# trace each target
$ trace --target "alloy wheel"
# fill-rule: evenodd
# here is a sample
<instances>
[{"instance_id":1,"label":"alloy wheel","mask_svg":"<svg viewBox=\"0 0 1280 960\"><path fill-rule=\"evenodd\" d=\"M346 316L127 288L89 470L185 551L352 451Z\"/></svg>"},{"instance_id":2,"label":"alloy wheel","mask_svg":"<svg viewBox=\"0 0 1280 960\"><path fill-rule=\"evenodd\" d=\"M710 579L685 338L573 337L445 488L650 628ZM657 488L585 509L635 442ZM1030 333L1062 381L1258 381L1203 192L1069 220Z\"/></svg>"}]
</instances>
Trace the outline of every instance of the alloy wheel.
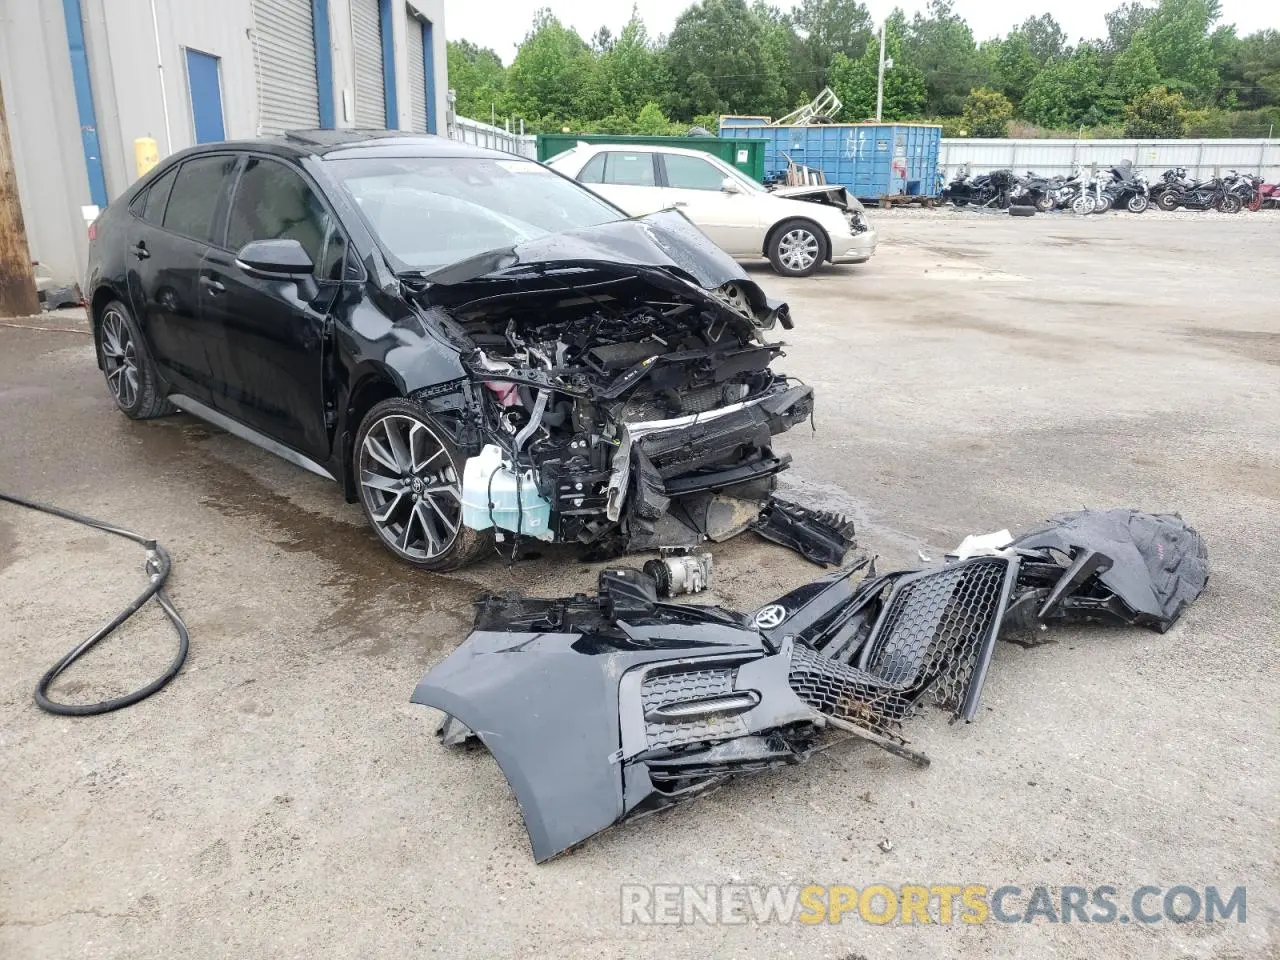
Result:
<instances>
[{"instance_id":1,"label":"alloy wheel","mask_svg":"<svg viewBox=\"0 0 1280 960\"><path fill-rule=\"evenodd\" d=\"M461 482L450 456L434 431L424 423L408 415L388 414L373 424L365 435L359 455L359 482L369 516L382 539L399 554L417 560L433 559L448 550L457 537L461 521Z\"/></svg>"},{"instance_id":2,"label":"alloy wheel","mask_svg":"<svg viewBox=\"0 0 1280 960\"><path fill-rule=\"evenodd\" d=\"M820 247L818 239L812 232L799 228L788 231L781 239L778 248L778 259L790 270L798 272L806 270L812 266L818 257Z\"/></svg>"},{"instance_id":3,"label":"alloy wheel","mask_svg":"<svg viewBox=\"0 0 1280 960\"><path fill-rule=\"evenodd\" d=\"M109 309L103 316L101 327L101 347L108 386L120 406L126 409L133 407L138 397L139 381L136 347L124 318L117 310Z\"/></svg>"}]
</instances>

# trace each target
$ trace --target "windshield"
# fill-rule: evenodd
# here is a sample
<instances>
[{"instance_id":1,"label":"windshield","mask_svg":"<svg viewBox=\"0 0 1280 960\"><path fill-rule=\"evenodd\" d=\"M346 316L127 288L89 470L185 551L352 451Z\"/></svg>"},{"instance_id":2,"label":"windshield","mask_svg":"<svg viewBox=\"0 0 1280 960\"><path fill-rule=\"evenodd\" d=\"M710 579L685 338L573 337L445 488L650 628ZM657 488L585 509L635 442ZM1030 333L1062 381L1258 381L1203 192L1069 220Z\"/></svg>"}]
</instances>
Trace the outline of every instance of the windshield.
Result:
<instances>
[{"instance_id":1,"label":"windshield","mask_svg":"<svg viewBox=\"0 0 1280 960\"><path fill-rule=\"evenodd\" d=\"M327 165L351 196L387 250L408 270L431 270L481 253L549 235L623 219L625 215L582 187L529 160L464 157L399 157L327 160Z\"/></svg>"}]
</instances>

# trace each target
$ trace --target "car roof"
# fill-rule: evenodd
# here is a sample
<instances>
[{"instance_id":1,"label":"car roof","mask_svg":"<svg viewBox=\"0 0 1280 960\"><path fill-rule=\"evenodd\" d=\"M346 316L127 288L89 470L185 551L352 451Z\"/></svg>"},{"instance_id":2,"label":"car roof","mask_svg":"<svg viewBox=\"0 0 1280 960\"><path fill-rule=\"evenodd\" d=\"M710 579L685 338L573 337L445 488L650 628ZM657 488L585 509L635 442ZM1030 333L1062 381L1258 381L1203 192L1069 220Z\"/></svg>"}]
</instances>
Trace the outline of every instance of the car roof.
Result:
<instances>
[{"instance_id":1,"label":"car roof","mask_svg":"<svg viewBox=\"0 0 1280 960\"><path fill-rule=\"evenodd\" d=\"M632 144L623 142L607 143L590 143L579 141L572 150L580 150L586 153L595 153L605 151L618 151L654 153L658 152L704 158L712 155L702 150L662 145L646 144Z\"/></svg>"},{"instance_id":2,"label":"car roof","mask_svg":"<svg viewBox=\"0 0 1280 960\"><path fill-rule=\"evenodd\" d=\"M460 142L436 135L388 130L339 130L322 129L289 131L279 136L244 140L207 143L183 152L184 157L230 149L260 151L289 157L316 156L329 159L344 158L404 156L439 157L465 157L499 159L512 159L515 155Z\"/></svg>"}]
</instances>

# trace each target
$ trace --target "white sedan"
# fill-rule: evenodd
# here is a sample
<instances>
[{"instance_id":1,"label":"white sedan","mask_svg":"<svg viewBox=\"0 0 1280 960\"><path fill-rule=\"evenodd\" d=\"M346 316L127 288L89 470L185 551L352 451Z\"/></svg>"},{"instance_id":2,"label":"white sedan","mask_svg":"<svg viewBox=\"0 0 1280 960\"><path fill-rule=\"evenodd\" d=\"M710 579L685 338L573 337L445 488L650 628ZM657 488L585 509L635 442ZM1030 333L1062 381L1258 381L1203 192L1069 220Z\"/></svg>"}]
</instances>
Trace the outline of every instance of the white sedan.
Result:
<instances>
[{"instance_id":1,"label":"white sedan","mask_svg":"<svg viewBox=\"0 0 1280 960\"><path fill-rule=\"evenodd\" d=\"M875 251L878 236L867 220L861 203L839 186L780 187L769 190L720 159L700 151L675 147L583 143L546 161L550 167L577 180L634 217L669 208L678 208L728 254L741 259L767 256L779 274L807 277L824 263L858 263L867 261Z\"/></svg>"}]
</instances>

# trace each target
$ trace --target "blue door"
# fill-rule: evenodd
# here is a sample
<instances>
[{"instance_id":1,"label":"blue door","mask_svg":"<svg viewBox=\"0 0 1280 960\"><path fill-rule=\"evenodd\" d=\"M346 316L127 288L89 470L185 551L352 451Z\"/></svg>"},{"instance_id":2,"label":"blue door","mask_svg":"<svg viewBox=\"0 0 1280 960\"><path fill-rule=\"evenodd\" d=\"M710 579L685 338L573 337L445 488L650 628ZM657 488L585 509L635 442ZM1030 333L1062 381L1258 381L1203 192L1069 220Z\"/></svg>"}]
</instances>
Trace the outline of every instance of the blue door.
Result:
<instances>
[{"instance_id":1,"label":"blue door","mask_svg":"<svg viewBox=\"0 0 1280 960\"><path fill-rule=\"evenodd\" d=\"M195 140L197 144L226 140L225 134L220 79L220 58L187 48L186 60L191 102Z\"/></svg>"}]
</instances>

